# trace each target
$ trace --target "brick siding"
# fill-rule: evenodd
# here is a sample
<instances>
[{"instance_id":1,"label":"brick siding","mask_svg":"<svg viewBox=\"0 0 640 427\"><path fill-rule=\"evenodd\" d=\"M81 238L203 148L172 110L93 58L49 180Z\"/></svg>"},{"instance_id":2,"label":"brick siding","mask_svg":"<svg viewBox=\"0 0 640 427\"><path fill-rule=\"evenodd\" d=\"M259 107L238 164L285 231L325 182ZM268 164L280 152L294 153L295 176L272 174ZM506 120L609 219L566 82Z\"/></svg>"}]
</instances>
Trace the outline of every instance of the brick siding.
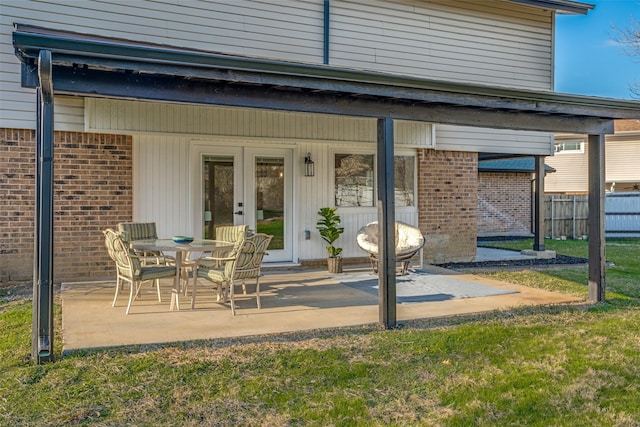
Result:
<instances>
[{"instance_id":1,"label":"brick siding","mask_svg":"<svg viewBox=\"0 0 640 427\"><path fill-rule=\"evenodd\" d=\"M476 255L477 221L477 153L427 150L418 150L418 194L419 227L425 235L424 260L429 263L458 262L469 261Z\"/></svg>"},{"instance_id":2,"label":"brick siding","mask_svg":"<svg viewBox=\"0 0 640 427\"><path fill-rule=\"evenodd\" d=\"M64 280L101 278L114 276L113 265L105 250L102 230L132 218L132 140L130 136L65 132L54 132L54 281L58 283ZM31 130L0 129L0 280L14 280L31 279L33 275L34 205L35 193L35 132Z\"/></svg>"},{"instance_id":3,"label":"brick siding","mask_svg":"<svg viewBox=\"0 0 640 427\"><path fill-rule=\"evenodd\" d=\"M478 174L478 236L531 236L531 174L527 173L501 172L483 172Z\"/></svg>"}]
</instances>

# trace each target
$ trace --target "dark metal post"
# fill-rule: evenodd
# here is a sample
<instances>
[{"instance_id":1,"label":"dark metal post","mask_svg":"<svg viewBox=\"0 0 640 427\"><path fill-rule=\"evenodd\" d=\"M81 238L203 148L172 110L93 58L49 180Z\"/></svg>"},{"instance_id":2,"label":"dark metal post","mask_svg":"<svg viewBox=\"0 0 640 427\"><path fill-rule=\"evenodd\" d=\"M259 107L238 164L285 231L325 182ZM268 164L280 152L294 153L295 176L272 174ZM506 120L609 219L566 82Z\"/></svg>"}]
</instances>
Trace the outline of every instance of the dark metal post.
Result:
<instances>
[{"instance_id":1,"label":"dark metal post","mask_svg":"<svg viewBox=\"0 0 640 427\"><path fill-rule=\"evenodd\" d=\"M40 52L38 67L39 85L37 89L37 106L36 145L36 190L35 213L33 300L32 341L32 357L38 364L53 360L54 340L53 315L53 156L54 126L52 70L51 52L44 50Z\"/></svg>"},{"instance_id":2,"label":"dark metal post","mask_svg":"<svg viewBox=\"0 0 640 427\"><path fill-rule=\"evenodd\" d=\"M533 251L545 251L544 232L544 187L545 169L544 156L535 156L535 190L534 194L535 200L534 207L535 211L534 216L534 238Z\"/></svg>"},{"instance_id":3,"label":"dark metal post","mask_svg":"<svg viewBox=\"0 0 640 427\"><path fill-rule=\"evenodd\" d=\"M379 266L378 270L379 290L379 321L388 329L396 327L397 320L396 315L395 232L394 166L394 142L393 119L389 118L380 118L377 123L377 176L379 240Z\"/></svg>"},{"instance_id":4,"label":"dark metal post","mask_svg":"<svg viewBox=\"0 0 640 427\"><path fill-rule=\"evenodd\" d=\"M604 224L605 212L605 135L591 134L588 139L589 197L588 201L589 213L588 221L589 233L589 261L589 301L594 302L601 302L605 300L605 264L606 260L605 247L605 229Z\"/></svg>"}]
</instances>

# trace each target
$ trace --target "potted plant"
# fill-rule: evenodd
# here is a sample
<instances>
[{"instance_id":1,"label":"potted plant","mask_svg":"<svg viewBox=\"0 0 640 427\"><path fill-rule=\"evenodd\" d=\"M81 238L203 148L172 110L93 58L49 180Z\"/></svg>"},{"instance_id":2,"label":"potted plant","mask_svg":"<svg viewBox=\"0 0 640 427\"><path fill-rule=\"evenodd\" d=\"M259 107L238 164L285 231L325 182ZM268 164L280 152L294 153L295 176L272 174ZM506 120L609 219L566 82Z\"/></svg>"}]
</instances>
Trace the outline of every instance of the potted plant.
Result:
<instances>
[{"instance_id":1,"label":"potted plant","mask_svg":"<svg viewBox=\"0 0 640 427\"><path fill-rule=\"evenodd\" d=\"M324 207L319 210L318 215L322 218L317 222L316 226L323 240L328 243L327 249L328 255L328 269L330 273L342 273L342 258L340 255L343 249L343 248L334 246L333 244L340 236L344 232L344 228L340 227L341 221L340 216L335 213L336 208Z\"/></svg>"}]
</instances>

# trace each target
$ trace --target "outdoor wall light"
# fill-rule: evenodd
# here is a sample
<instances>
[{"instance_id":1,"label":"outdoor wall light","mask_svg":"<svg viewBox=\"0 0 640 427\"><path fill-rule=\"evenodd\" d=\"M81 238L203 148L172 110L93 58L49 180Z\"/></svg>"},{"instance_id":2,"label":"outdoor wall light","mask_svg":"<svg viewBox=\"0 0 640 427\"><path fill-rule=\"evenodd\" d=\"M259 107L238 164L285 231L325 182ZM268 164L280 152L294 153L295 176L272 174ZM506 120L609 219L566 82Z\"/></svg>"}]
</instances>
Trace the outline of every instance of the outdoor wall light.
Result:
<instances>
[{"instance_id":1,"label":"outdoor wall light","mask_svg":"<svg viewBox=\"0 0 640 427\"><path fill-rule=\"evenodd\" d=\"M309 177L313 177L315 174L315 166L310 154L311 153L307 153L307 155L304 160L305 170L305 176Z\"/></svg>"}]
</instances>

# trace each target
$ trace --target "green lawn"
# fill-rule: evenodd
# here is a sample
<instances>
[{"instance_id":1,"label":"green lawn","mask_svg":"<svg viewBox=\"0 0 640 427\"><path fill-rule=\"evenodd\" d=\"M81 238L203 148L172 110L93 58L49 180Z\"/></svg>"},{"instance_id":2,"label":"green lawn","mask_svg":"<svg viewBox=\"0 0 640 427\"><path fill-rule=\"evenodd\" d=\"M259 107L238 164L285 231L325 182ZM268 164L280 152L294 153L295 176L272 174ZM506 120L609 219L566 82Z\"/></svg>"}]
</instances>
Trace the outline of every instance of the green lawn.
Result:
<instances>
[{"instance_id":1,"label":"green lawn","mask_svg":"<svg viewBox=\"0 0 640 427\"><path fill-rule=\"evenodd\" d=\"M11 287L0 286L0 426L81 425L173 425L299 425L368 426L372 425L481 426L640 426L640 240L607 241L607 259L616 265L607 269L608 301L604 304L525 308L474 316L416 322L391 331L365 327L285 335L274 338L195 342L171 345L135 347L74 353L49 364L35 366L29 362L31 302L10 296ZM586 267L499 272L489 274L510 281L586 295ZM564 254L586 256L586 241L548 242L548 248Z\"/></svg>"}]
</instances>

